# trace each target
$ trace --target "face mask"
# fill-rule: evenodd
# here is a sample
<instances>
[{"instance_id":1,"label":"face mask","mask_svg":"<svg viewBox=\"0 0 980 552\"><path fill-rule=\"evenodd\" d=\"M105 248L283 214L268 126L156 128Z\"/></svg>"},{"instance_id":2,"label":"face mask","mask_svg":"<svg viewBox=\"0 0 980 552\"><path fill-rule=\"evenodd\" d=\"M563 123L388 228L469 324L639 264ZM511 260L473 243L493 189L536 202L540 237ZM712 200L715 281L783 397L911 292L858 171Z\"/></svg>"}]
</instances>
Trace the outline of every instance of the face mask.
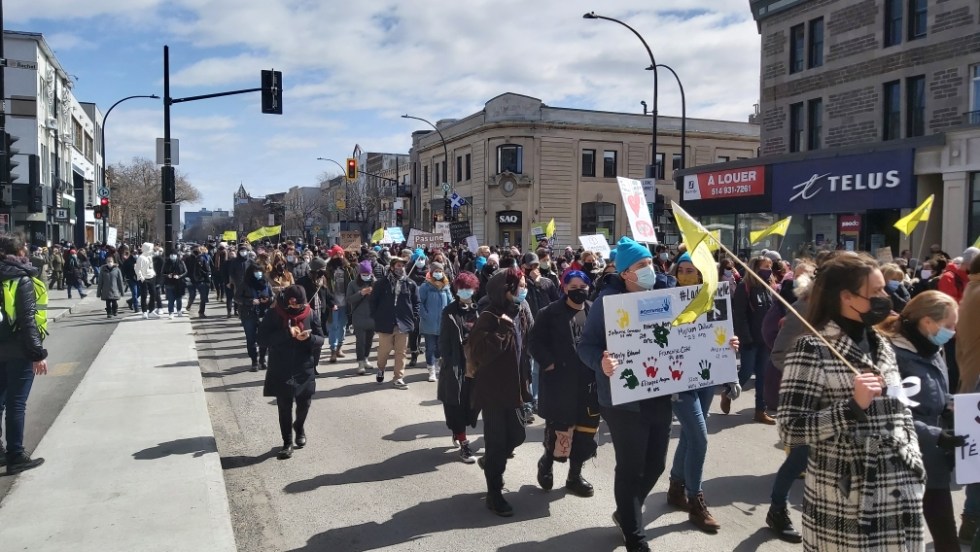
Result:
<instances>
[{"instance_id":1,"label":"face mask","mask_svg":"<svg viewBox=\"0 0 980 552\"><path fill-rule=\"evenodd\" d=\"M472 289L461 289L457 291L457 295L461 300L468 301L472 299L474 293Z\"/></svg>"},{"instance_id":2,"label":"face mask","mask_svg":"<svg viewBox=\"0 0 980 552\"><path fill-rule=\"evenodd\" d=\"M539 266L540 270L545 271L549 271L550 269L550 261L540 261Z\"/></svg>"},{"instance_id":3,"label":"face mask","mask_svg":"<svg viewBox=\"0 0 980 552\"><path fill-rule=\"evenodd\" d=\"M729 269L725 269L727 270L724 270L724 275L726 278L730 278L733 274L733 270Z\"/></svg>"},{"instance_id":4,"label":"face mask","mask_svg":"<svg viewBox=\"0 0 980 552\"><path fill-rule=\"evenodd\" d=\"M397 267L392 269L392 273L397 277L400 278L404 276L405 272L403 267Z\"/></svg>"},{"instance_id":5,"label":"face mask","mask_svg":"<svg viewBox=\"0 0 980 552\"><path fill-rule=\"evenodd\" d=\"M177 260L177 255L173 254L172 253L169 257L171 261L173 261Z\"/></svg>"},{"instance_id":6,"label":"face mask","mask_svg":"<svg viewBox=\"0 0 980 552\"><path fill-rule=\"evenodd\" d=\"M898 289L900 282L892 280L893 281L888 281L886 285L886 289L889 291L894 291Z\"/></svg>"},{"instance_id":7,"label":"face mask","mask_svg":"<svg viewBox=\"0 0 980 552\"><path fill-rule=\"evenodd\" d=\"M867 312L859 313L862 321L867 326L874 326L884 321L890 315L893 306L890 298L886 297L874 296L876 297L867 298L870 304L870 308Z\"/></svg>"},{"instance_id":8,"label":"face mask","mask_svg":"<svg viewBox=\"0 0 980 552\"><path fill-rule=\"evenodd\" d=\"M920 279L922 280L926 280L930 279L932 275L932 271L931 270L923 269L920 274Z\"/></svg>"},{"instance_id":9,"label":"face mask","mask_svg":"<svg viewBox=\"0 0 980 552\"><path fill-rule=\"evenodd\" d=\"M568 297L574 304L579 305L585 303L588 297L588 291L585 289L577 289L573 290L568 290Z\"/></svg>"},{"instance_id":10,"label":"face mask","mask_svg":"<svg viewBox=\"0 0 980 552\"><path fill-rule=\"evenodd\" d=\"M936 334L929 336L929 339L934 345L942 347L954 337L956 332L945 327L940 327Z\"/></svg>"},{"instance_id":11,"label":"face mask","mask_svg":"<svg viewBox=\"0 0 980 552\"><path fill-rule=\"evenodd\" d=\"M669 257L667 253L660 253L659 258L663 261L667 261Z\"/></svg>"},{"instance_id":12,"label":"face mask","mask_svg":"<svg viewBox=\"0 0 980 552\"><path fill-rule=\"evenodd\" d=\"M439 281L443 279L444 274L441 272L436 272L432 273L432 278L435 280Z\"/></svg>"},{"instance_id":13,"label":"face mask","mask_svg":"<svg viewBox=\"0 0 980 552\"><path fill-rule=\"evenodd\" d=\"M595 266L595 264L591 262L587 262L583 264L583 268L585 272L590 272L594 270Z\"/></svg>"},{"instance_id":14,"label":"face mask","mask_svg":"<svg viewBox=\"0 0 980 552\"><path fill-rule=\"evenodd\" d=\"M295 262L295 257L291 255L286 257L288 263L293 263Z\"/></svg>"},{"instance_id":15,"label":"face mask","mask_svg":"<svg viewBox=\"0 0 980 552\"><path fill-rule=\"evenodd\" d=\"M758 276L759 274L760 278L766 281L769 281L772 276L772 270L768 269L762 269L758 271Z\"/></svg>"},{"instance_id":16,"label":"face mask","mask_svg":"<svg viewBox=\"0 0 980 552\"><path fill-rule=\"evenodd\" d=\"M418 260L415 266L420 269L425 267L425 261L423 260Z\"/></svg>"},{"instance_id":17,"label":"face mask","mask_svg":"<svg viewBox=\"0 0 980 552\"><path fill-rule=\"evenodd\" d=\"M253 273L253 274L256 279L261 279L263 275L264 274L260 271L257 271Z\"/></svg>"},{"instance_id":18,"label":"face mask","mask_svg":"<svg viewBox=\"0 0 980 552\"><path fill-rule=\"evenodd\" d=\"M652 289L656 283L656 273L652 266L646 266L635 271L636 279L636 284L640 287L646 290Z\"/></svg>"},{"instance_id":19,"label":"face mask","mask_svg":"<svg viewBox=\"0 0 980 552\"><path fill-rule=\"evenodd\" d=\"M676 280L677 278L677 286L686 286L697 285L699 282L699 277L695 274L678 274Z\"/></svg>"},{"instance_id":20,"label":"face mask","mask_svg":"<svg viewBox=\"0 0 980 552\"><path fill-rule=\"evenodd\" d=\"M361 274L361 280L365 282L367 282L371 281L372 277L372 275L370 274Z\"/></svg>"},{"instance_id":21,"label":"face mask","mask_svg":"<svg viewBox=\"0 0 980 552\"><path fill-rule=\"evenodd\" d=\"M247 255L248 251L249 250L244 249L240 249L237 254L241 257L245 257Z\"/></svg>"},{"instance_id":22,"label":"face mask","mask_svg":"<svg viewBox=\"0 0 980 552\"><path fill-rule=\"evenodd\" d=\"M527 295L527 288L523 288L519 289L518 293L514 298L514 303L519 304L525 300Z\"/></svg>"}]
</instances>

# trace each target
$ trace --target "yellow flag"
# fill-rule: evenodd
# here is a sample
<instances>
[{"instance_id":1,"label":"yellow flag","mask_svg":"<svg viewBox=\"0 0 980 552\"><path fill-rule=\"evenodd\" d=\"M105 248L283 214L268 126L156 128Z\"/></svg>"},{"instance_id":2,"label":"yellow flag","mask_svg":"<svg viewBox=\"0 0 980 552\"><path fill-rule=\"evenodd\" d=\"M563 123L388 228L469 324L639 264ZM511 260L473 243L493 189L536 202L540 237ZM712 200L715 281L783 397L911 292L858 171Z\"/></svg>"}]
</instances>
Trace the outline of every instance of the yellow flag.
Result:
<instances>
[{"instance_id":1,"label":"yellow flag","mask_svg":"<svg viewBox=\"0 0 980 552\"><path fill-rule=\"evenodd\" d=\"M246 238L250 242L256 242L261 240L265 236L264 232L264 228L260 228L247 234Z\"/></svg>"},{"instance_id":2,"label":"yellow flag","mask_svg":"<svg viewBox=\"0 0 980 552\"><path fill-rule=\"evenodd\" d=\"M671 324L675 326L694 322L702 315L713 310L715 297L718 286L718 273L714 259L710 249L711 236L709 232L679 206L676 202L672 202L674 216L694 265L701 273L703 285L699 293L694 299L677 317Z\"/></svg>"},{"instance_id":3,"label":"yellow flag","mask_svg":"<svg viewBox=\"0 0 980 552\"><path fill-rule=\"evenodd\" d=\"M923 222L928 220L930 215L934 199L934 195L930 195L925 201L908 215L902 218L894 224L894 227L907 236L912 232L919 222Z\"/></svg>"},{"instance_id":4,"label":"yellow flag","mask_svg":"<svg viewBox=\"0 0 980 552\"><path fill-rule=\"evenodd\" d=\"M276 226L267 226L262 229L264 236L267 237L278 236L281 232L281 224Z\"/></svg>"},{"instance_id":5,"label":"yellow flag","mask_svg":"<svg viewBox=\"0 0 980 552\"><path fill-rule=\"evenodd\" d=\"M754 244L771 235L777 234L783 236L785 236L788 231L791 220L791 217L786 217L763 230L750 232L750 243Z\"/></svg>"},{"instance_id":6,"label":"yellow flag","mask_svg":"<svg viewBox=\"0 0 980 552\"><path fill-rule=\"evenodd\" d=\"M222 236L222 240L225 241L237 241L237 232L235 231L225 231Z\"/></svg>"},{"instance_id":7,"label":"yellow flag","mask_svg":"<svg viewBox=\"0 0 980 552\"><path fill-rule=\"evenodd\" d=\"M978 236L977 240L974 242L973 247L975 247L980 248L980 236Z\"/></svg>"},{"instance_id":8,"label":"yellow flag","mask_svg":"<svg viewBox=\"0 0 980 552\"><path fill-rule=\"evenodd\" d=\"M545 231L546 236L550 238L554 236L556 229L555 221L553 217L546 226Z\"/></svg>"},{"instance_id":9,"label":"yellow flag","mask_svg":"<svg viewBox=\"0 0 980 552\"><path fill-rule=\"evenodd\" d=\"M371 239L372 242L375 243L379 242L384 239L385 232L383 227L375 231L372 236Z\"/></svg>"},{"instance_id":10,"label":"yellow flag","mask_svg":"<svg viewBox=\"0 0 980 552\"><path fill-rule=\"evenodd\" d=\"M706 240L708 244L709 249L712 253L717 251L721 242L721 229L710 231L710 239Z\"/></svg>"}]
</instances>

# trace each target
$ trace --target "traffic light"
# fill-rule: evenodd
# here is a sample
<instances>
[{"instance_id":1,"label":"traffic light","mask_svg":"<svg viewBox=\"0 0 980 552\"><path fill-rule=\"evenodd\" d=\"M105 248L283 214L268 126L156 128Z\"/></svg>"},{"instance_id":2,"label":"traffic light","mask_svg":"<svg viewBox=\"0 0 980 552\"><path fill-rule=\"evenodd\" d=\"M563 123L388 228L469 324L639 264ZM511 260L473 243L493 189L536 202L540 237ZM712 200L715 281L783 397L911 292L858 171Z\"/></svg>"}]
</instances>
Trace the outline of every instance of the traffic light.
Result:
<instances>
[{"instance_id":1,"label":"traffic light","mask_svg":"<svg viewBox=\"0 0 980 552\"><path fill-rule=\"evenodd\" d=\"M282 74L280 71L268 70L261 70L262 113L269 114L282 114Z\"/></svg>"},{"instance_id":2,"label":"traffic light","mask_svg":"<svg viewBox=\"0 0 980 552\"><path fill-rule=\"evenodd\" d=\"M43 191L40 179L40 156L33 154L28 156L29 163L28 194L28 212L33 213L39 213L43 212Z\"/></svg>"},{"instance_id":3,"label":"traffic light","mask_svg":"<svg viewBox=\"0 0 980 552\"><path fill-rule=\"evenodd\" d=\"M15 156L20 152L13 147L16 142L19 141L19 137L14 136L9 133L5 132L3 139L3 144L4 169L2 175L0 175L4 183L13 184L19 176L12 171L20 164L15 160Z\"/></svg>"},{"instance_id":4,"label":"traffic light","mask_svg":"<svg viewBox=\"0 0 980 552\"><path fill-rule=\"evenodd\" d=\"M109 208L110 202L109 198L104 197L100 199L100 208L101 214L103 218L108 219L109 217Z\"/></svg>"},{"instance_id":5,"label":"traffic light","mask_svg":"<svg viewBox=\"0 0 980 552\"><path fill-rule=\"evenodd\" d=\"M357 180L357 158L347 158L346 167L346 178L350 180Z\"/></svg>"},{"instance_id":6,"label":"traffic light","mask_svg":"<svg viewBox=\"0 0 980 552\"><path fill-rule=\"evenodd\" d=\"M101 205L97 205L93 207L93 211L94 217L95 219L100 220L103 218L102 209Z\"/></svg>"},{"instance_id":7,"label":"traffic light","mask_svg":"<svg viewBox=\"0 0 980 552\"><path fill-rule=\"evenodd\" d=\"M403 224L403 209L396 209L395 213L396 215L396 226L402 226Z\"/></svg>"}]
</instances>

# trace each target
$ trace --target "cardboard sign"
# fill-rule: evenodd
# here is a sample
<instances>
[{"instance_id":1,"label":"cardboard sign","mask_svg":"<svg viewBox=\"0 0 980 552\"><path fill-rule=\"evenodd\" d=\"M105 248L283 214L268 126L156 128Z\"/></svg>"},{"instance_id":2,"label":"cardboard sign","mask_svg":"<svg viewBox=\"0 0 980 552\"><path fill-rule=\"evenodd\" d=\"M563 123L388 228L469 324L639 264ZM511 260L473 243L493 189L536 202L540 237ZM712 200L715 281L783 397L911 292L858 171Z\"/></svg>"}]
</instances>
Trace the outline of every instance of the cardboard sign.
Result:
<instances>
[{"instance_id":1,"label":"cardboard sign","mask_svg":"<svg viewBox=\"0 0 980 552\"><path fill-rule=\"evenodd\" d=\"M470 235L465 240L468 251L475 254L475 253L479 246L479 243L476 236Z\"/></svg>"},{"instance_id":2,"label":"cardboard sign","mask_svg":"<svg viewBox=\"0 0 980 552\"><path fill-rule=\"evenodd\" d=\"M417 233L415 235L415 239L413 247L420 248L428 250L432 248L440 248L444 246L443 234Z\"/></svg>"},{"instance_id":3,"label":"cardboard sign","mask_svg":"<svg viewBox=\"0 0 980 552\"><path fill-rule=\"evenodd\" d=\"M694 323L672 327L672 321L681 313L700 291L701 285L607 296L604 300L607 349L620 361L610 381L613 404L621 404L737 381L736 355L729 345L733 332L730 290L727 282L721 282L717 291L714 310L699 317Z\"/></svg>"},{"instance_id":4,"label":"cardboard sign","mask_svg":"<svg viewBox=\"0 0 980 552\"><path fill-rule=\"evenodd\" d=\"M360 232L356 231L341 231L340 234L340 243L345 247L349 246L353 244L359 247L361 243L361 236Z\"/></svg>"},{"instance_id":5,"label":"cardboard sign","mask_svg":"<svg viewBox=\"0 0 980 552\"><path fill-rule=\"evenodd\" d=\"M386 229L386 234L389 239L394 243L400 243L405 242L405 237L403 231L400 227L390 227Z\"/></svg>"},{"instance_id":6,"label":"cardboard sign","mask_svg":"<svg viewBox=\"0 0 980 552\"><path fill-rule=\"evenodd\" d=\"M602 234L594 234L596 235L579 236L579 240L584 250L596 252L602 255L603 259L609 259L611 254L611 250L605 236Z\"/></svg>"},{"instance_id":7,"label":"cardboard sign","mask_svg":"<svg viewBox=\"0 0 980 552\"><path fill-rule=\"evenodd\" d=\"M436 222L435 233L442 233L445 242L450 243L450 242L455 243L452 239L452 235L450 229L450 222Z\"/></svg>"},{"instance_id":8,"label":"cardboard sign","mask_svg":"<svg viewBox=\"0 0 980 552\"><path fill-rule=\"evenodd\" d=\"M881 247L876 250L876 257L879 263L890 263L894 261L894 259L891 247Z\"/></svg>"},{"instance_id":9,"label":"cardboard sign","mask_svg":"<svg viewBox=\"0 0 980 552\"><path fill-rule=\"evenodd\" d=\"M650 212L646 202L642 184L640 180L617 177L617 180L634 239L638 242L645 243L658 243Z\"/></svg>"},{"instance_id":10,"label":"cardboard sign","mask_svg":"<svg viewBox=\"0 0 980 552\"><path fill-rule=\"evenodd\" d=\"M536 241L534 242L536 243L547 238L544 228L540 226L536 226L531 228L531 233L533 234Z\"/></svg>"},{"instance_id":11,"label":"cardboard sign","mask_svg":"<svg viewBox=\"0 0 980 552\"><path fill-rule=\"evenodd\" d=\"M954 402L954 434L966 436L966 445L955 450L955 470L957 484L980 483L980 393L973 394L958 394L953 396Z\"/></svg>"}]
</instances>

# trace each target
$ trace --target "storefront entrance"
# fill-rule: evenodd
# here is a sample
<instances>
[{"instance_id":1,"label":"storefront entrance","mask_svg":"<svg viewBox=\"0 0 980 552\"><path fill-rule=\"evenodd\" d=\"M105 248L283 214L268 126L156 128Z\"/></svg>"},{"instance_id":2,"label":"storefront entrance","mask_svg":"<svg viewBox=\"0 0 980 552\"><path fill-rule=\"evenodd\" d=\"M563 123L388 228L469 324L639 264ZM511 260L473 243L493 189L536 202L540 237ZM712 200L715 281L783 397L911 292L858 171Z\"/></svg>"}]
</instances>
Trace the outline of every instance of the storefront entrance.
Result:
<instances>
[{"instance_id":1,"label":"storefront entrance","mask_svg":"<svg viewBox=\"0 0 980 552\"><path fill-rule=\"evenodd\" d=\"M523 247L524 243L523 238L522 213L518 211L509 210L511 211L500 211L496 213L496 220L498 227L498 239L497 244L501 246L508 247L514 246Z\"/></svg>"}]
</instances>

